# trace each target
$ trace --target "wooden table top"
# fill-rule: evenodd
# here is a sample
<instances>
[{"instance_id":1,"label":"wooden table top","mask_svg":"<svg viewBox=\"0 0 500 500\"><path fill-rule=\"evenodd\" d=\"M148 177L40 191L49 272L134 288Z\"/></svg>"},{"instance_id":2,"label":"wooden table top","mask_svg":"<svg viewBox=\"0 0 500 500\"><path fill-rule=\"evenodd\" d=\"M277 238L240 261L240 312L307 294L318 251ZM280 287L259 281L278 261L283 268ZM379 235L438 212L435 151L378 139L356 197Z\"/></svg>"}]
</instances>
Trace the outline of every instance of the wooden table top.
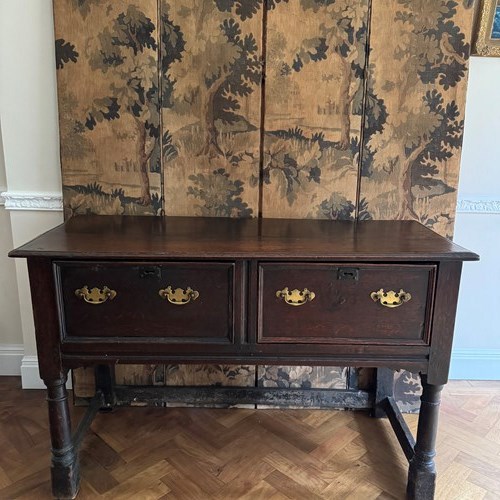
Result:
<instances>
[{"instance_id":1,"label":"wooden table top","mask_svg":"<svg viewBox=\"0 0 500 500\"><path fill-rule=\"evenodd\" d=\"M77 216L45 233L10 253L10 257L42 257L84 259L140 259L149 260L170 258L213 259L245 259L249 258L291 260L378 261L439 261L448 260L471 261L479 259L478 255L463 248L442 237L415 221L365 221L359 222L293 219L244 219L185 217L107 216Z\"/></svg>"}]
</instances>

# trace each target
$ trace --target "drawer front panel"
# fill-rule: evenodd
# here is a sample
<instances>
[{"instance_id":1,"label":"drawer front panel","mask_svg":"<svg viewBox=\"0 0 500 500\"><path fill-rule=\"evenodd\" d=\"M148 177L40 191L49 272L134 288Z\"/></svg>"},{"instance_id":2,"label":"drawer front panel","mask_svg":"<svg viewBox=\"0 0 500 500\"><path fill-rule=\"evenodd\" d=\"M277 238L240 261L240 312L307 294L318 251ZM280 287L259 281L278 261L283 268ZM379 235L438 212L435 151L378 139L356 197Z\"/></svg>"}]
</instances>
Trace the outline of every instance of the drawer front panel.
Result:
<instances>
[{"instance_id":1,"label":"drawer front panel","mask_svg":"<svg viewBox=\"0 0 500 500\"><path fill-rule=\"evenodd\" d=\"M261 263L259 267L259 303L258 342L263 343L383 344L424 345L429 343L428 334L431 302L434 285L435 266L425 265L404 266L390 265L282 264Z\"/></svg>"},{"instance_id":2,"label":"drawer front panel","mask_svg":"<svg viewBox=\"0 0 500 500\"><path fill-rule=\"evenodd\" d=\"M159 338L168 342L230 343L234 340L233 315L235 295L234 290L234 275L235 267L233 263L74 263L60 262L55 264L61 313L63 337L69 340L110 337L125 338L144 337Z\"/></svg>"}]
</instances>

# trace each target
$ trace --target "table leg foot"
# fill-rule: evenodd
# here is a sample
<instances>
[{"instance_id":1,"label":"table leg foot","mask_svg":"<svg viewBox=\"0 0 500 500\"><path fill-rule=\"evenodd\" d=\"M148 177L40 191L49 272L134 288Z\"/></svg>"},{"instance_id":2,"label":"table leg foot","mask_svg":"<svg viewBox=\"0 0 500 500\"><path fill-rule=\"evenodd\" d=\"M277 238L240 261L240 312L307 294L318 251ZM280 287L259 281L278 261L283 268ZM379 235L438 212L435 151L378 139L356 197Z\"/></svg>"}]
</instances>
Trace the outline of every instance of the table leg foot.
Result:
<instances>
[{"instance_id":1,"label":"table leg foot","mask_svg":"<svg viewBox=\"0 0 500 500\"><path fill-rule=\"evenodd\" d=\"M407 498L411 500L429 500L434 498L436 479L436 472L434 466L430 467L425 464L419 464L418 461L413 458L410 463L407 488Z\"/></svg>"},{"instance_id":2,"label":"table leg foot","mask_svg":"<svg viewBox=\"0 0 500 500\"><path fill-rule=\"evenodd\" d=\"M73 499L78 495L80 481L78 455L73 442L71 432L71 423L68 404L68 397L66 387L66 373L58 379L54 380L44 380L47 387L47 397L52 450L52 460L51 467L52 487L53 495L59 499Z\"/></svg>"},{"instance_id":3,"label":"table leg foot","mask_svg":"<svg viewBox=\"0 0 500 500\"><path fill-rule=\"evenodd\" d=\"M415 449L415 453L410 462L407 490L407 498L411 500L432 500L434 497L436 481L436 472L434 459L436 454L435 447L441 391L443 387L442 385L431 385L427 383L427 377L422 374L422 382L423 392L421 398L421 404Z\"/></svg>"},{"instance_id":4,"label":"table leg foot","mask_svg":"<svg viewBox=\"0 0 500 500\"><path fill-rule=\"evenodd\" d=\"M58 499L67 500L72 500L76 498L78 494L80 485L80 474L78 460L69 465L56 465L52 461L51 475L53 496Z\"/></svg>"}]
</instances>

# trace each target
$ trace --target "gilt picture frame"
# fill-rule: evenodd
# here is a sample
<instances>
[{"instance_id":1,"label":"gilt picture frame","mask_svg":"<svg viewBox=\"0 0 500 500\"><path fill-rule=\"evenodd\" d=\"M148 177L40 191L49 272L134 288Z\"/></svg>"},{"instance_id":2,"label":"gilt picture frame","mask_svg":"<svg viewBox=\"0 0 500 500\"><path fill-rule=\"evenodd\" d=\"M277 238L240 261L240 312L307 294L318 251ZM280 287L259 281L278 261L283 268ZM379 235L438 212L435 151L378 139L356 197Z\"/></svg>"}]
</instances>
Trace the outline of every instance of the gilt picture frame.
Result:
<instances>
[{"instance_id":1,"label":"gilt picture frame","mask_svg":"<svg viewBox=\"0 0 500 500\"><path fill-rule=\"evenodd\" d=\"M477 17L477 21L473 39L472 50L472 55L490 57L500 57L500 0L481 0Z\"/></svg>"}]
</instances>

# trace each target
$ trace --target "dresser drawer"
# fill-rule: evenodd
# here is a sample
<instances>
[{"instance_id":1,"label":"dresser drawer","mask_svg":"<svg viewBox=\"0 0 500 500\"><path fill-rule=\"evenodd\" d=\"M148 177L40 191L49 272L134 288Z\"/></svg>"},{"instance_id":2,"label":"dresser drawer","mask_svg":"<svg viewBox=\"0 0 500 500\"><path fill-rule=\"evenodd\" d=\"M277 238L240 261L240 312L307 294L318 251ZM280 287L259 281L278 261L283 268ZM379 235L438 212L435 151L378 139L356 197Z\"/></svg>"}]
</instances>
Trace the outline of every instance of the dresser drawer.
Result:
<instances>
[{"instance_id":1,"label":"dresser drawer","mask_svg":"<svg viewBox=\"0 0 500 500\"><path fill-rule=\"evenodd\" d=\"M421 345L429 343L429 323L436 266L430 265L400 265L280 264L262 263L259 267L259 299L258 342L265 343L356 344L379 344Z\"/></svg>"},{"instance_id":2,"label":"dresser drawer","mask_svg":"<svg viewBox=\"0 0 500 500\"><path fill-rule=\"evenodd\" d=\"M231 263L137 263L131 262L109 263L56 262L55 266L61 315L61 322L63 338L69 340L110 337L121 338L143 337L160 338L166 342L230 343L234 340L233 315L235 295L234 278L235 265Z\"/></svg>"}]
</instances>

